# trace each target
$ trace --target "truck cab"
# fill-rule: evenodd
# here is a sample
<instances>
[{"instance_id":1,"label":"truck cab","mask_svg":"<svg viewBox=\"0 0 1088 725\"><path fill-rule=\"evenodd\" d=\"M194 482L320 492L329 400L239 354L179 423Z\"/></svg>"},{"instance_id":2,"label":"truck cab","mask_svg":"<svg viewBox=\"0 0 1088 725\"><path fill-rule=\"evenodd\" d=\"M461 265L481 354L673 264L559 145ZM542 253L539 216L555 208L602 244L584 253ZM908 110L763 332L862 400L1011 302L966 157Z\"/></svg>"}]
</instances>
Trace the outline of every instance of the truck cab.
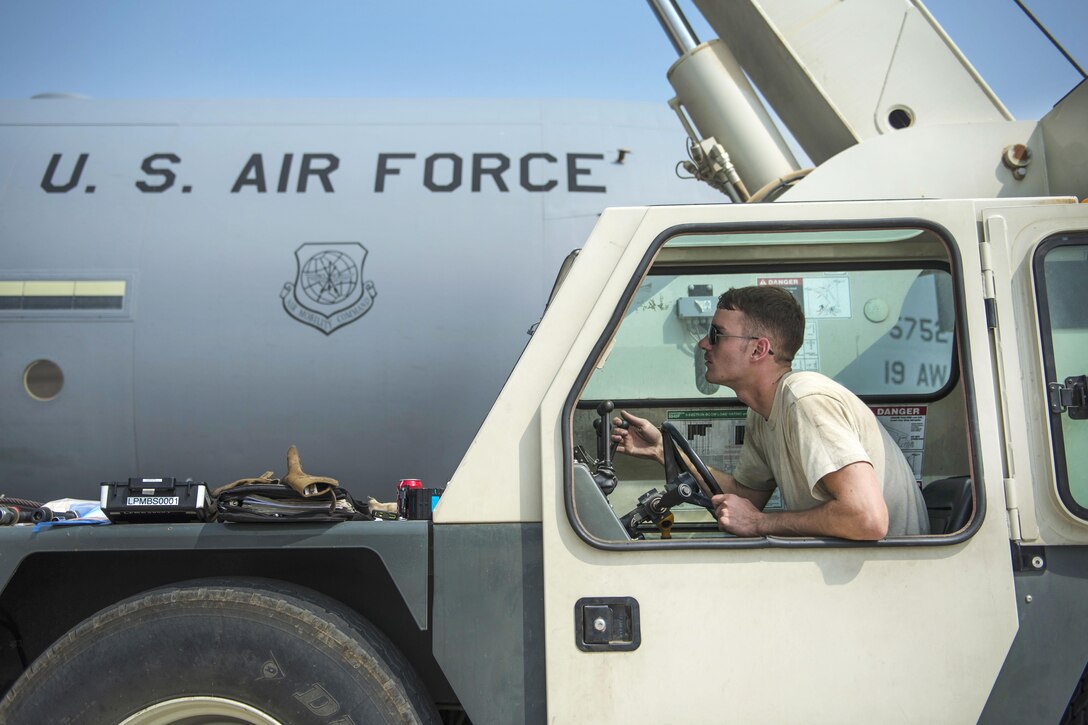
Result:
<instances>
[{"instance_id":1,"label":"truck cab","mask_svg":"<svg viewBox=\"0 0 1088 725\"><path fill-rule=\"evenodd\" d=\"M1079 576L1088 535L1077 456L1086 431L1076 399L1088 332L1077 313L1088 242L1088 212L1072 199L911 201L617 209L606 212L566 278L436 513L435 532L473 516L465 501L489 501L487 519L541 521L548 717L560 720L619 721L636 717L646 703L631 692L654 693L669 673L700 672L679 695L657 703L669 720L700 721L710 713L743 721L789 721L828 711L837 720L1023 721L1060 719L1088 661L1082 624L1071 614L1086 585ZM659 424L671 421L701 457L726 470L743 440L744 409L729 389L709 389L700 377L697 341L704 335L717 295L734 285L782 284L803 300L808 328L793 369L817 370L858 393L899 443L929 504L931 534L863 543L816 537L736 537L720 532L706 510L686 502L673 507L668 528L648 519L633 530L622 523L645 494L670 484L659 465L620 456L611 461L618 484L606 495L599 481L602 405L628 410ZM510 412L531 391L532 404L512 423ZM906 689L926 696L902 701ZM520 450L517 460L494 452Z\"/></svg>"}]
</instances>

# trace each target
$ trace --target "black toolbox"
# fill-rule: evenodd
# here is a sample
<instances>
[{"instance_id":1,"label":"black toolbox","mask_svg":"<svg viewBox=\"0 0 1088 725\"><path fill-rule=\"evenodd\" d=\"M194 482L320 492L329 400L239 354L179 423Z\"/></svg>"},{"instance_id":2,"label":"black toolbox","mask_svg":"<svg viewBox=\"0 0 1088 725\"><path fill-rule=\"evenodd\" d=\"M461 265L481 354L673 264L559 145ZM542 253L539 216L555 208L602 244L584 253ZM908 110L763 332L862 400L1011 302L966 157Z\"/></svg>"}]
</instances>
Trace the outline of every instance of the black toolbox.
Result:
<instances>
[{"instance_id":1,"label":"black toolbox","mask_svg":"<svg viewBox=\"0 0 1088 725\"><path fill-rule=\"evenodd\" d=\"M111 522L158 523L201 522L208 520L210 509L206 484L189 480L179 482L173 478L129 478L127 482L105 482L101 484L101 508Z\"/></svg>"}]
</instances>

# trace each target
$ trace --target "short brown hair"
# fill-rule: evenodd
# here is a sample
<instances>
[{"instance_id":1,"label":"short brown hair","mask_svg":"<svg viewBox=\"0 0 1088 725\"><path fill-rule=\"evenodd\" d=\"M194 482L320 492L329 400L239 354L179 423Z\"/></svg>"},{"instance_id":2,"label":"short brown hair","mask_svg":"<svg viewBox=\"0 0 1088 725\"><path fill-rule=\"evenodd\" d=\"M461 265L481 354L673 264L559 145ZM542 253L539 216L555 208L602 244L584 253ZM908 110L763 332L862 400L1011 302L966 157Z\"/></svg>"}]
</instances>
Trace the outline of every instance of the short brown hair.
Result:
<instances>
[{"instance_id":1,"label":"short brown hair","mask_svg":"<svg viewBox=\"0 0 1088 725\"><path fill-rule=\"evenodd\" d=\"M745 334L769 339L779 362L789 364L803 343L805 320L803 309L791 292L779 286L751 286L739 288L731 288L719 297L717 308L742 312L747 317L748 325Z\"/></svg>"}]
</instances>

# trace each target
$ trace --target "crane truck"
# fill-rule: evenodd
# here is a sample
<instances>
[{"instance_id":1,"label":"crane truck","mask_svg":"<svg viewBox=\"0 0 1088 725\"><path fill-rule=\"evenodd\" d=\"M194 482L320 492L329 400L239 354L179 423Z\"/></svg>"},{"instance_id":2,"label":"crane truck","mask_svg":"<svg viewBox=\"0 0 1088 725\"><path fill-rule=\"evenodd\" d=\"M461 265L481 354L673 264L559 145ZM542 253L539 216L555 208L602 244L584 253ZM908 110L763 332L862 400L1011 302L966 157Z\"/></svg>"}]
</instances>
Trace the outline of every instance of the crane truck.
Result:
<instances>
[{"instance_id":1,"label":"crane truck","mask_svg":"<svg viewBox=\"0 0 1088 725\"><path fill-rule=\"evenodd\" d=\"M652 1L680 56L669 72L690 153L682 168L726 193L732 203L607 209L582 249L564 263L545 313L429 519L278 523L180 522L0 528L0 720L7 723L422 723L819 722L1080 722L1088 706L1088 364L1088 185L1088 83L1079 85L1040 121L1015 121L918 1L896 0L835 4L789 0L695 0L720 39L699 43L673 3ZM730 536L692 496L689 472L613 454L610 427L617 408L651 419L688 458L729 470L744 442L744 407L730 389L706 383L696 350L722 291L745 285L782 285L804 305L807 329L793 368L823 372L861 396L903 450L926 500L931 532L861 543L828 537ZM777 127L781 121L813 164L806 169ZM781 120L769 116L753 82Z\"/></svg>"}]
</instances>

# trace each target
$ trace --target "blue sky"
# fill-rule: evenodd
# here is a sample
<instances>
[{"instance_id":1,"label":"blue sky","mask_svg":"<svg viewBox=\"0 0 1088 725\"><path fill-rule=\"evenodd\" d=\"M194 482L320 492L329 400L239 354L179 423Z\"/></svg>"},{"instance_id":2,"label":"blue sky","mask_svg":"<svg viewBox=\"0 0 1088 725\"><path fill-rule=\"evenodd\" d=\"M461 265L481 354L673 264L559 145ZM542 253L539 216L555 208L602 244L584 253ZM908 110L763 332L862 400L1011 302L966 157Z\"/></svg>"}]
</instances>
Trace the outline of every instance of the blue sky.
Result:
<instances>
[{"instance_id":1,"label":"blue sky","mask_svg":"<svg viewBox=\"0 0 1088 725\"><path fill-rule=\"evenodd\" d=\"M346 97L593 98L665 102L672 94L664 74L676 56L644 0L542 0L531 4L507 0L403 0L383 3L349 0L0 0L0 98L25 98L41 92L72 92L98 98L279 98ZM1010 0L931 0L927 5L1017 118L1037 118L1079 80L1079 74L1057 53ZM1083 67L1088 67L1088 4L1084 0L1026 0ZM680 1L703 41L711 36L689 0Z\"/></svg>"}]
</instances>

